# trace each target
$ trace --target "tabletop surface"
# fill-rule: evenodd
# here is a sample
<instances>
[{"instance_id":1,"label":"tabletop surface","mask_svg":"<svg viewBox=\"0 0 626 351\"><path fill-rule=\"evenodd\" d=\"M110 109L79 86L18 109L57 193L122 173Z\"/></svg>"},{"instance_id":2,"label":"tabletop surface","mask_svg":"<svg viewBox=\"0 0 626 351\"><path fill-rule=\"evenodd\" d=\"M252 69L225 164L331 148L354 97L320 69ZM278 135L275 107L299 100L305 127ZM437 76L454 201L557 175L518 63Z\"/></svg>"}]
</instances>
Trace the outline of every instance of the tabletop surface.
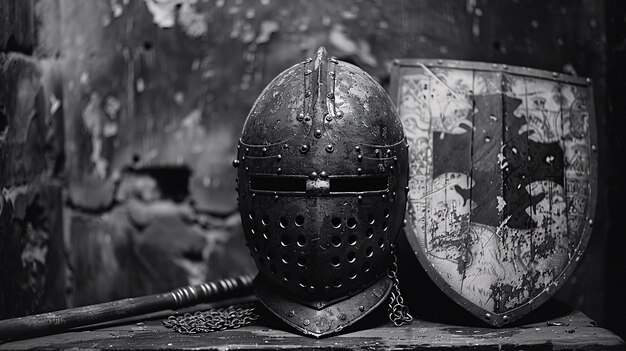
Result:
<instances>
[{"instance_id":1,"label":"tabletop surface","mask_svg":"<svg viewBox=\"0 0 626 351\"><path fill-rule=\"evenodd\" d=\"M493 328L482 325L459 325L416 319L409 325L396 327L379 316L371 320L357 330L321 339L314 339L297 334L267 317L263 317L253 325L231 330L197 334L179 334L163 326L162 321L173 311L168 311L62 333L34 338L6 342L0 345L0 350L15 349L21 350L34 349L105 349L109 350L124 349L165 349L169 350L186 349L231 350L264 349L348 349L352 350L405 349L429 350L452 347L456 348L506 350L573 350L626 349L623 340L608 330L602 328L580 311L568 309L546 316L539 316L510 327Z\"/></svg>"}]
</instances>

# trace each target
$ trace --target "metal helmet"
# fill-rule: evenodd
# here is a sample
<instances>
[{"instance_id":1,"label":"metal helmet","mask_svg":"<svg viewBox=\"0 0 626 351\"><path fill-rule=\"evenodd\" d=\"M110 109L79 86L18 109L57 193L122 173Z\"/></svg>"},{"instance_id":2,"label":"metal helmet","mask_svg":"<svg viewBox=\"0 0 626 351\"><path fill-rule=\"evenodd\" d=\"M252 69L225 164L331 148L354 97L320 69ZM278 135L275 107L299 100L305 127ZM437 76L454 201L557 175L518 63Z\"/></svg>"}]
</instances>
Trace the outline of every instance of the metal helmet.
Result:
<instances>
[{"instance_id":1,"label":"metal helmet","mask_svg":"<svg viewBox=\"0 0 626 351\"><path fill-rule=\"evenodd\" d=\"M240 211L247 244L259 270L255 283L256 295L266 307L288 324L305 334L318 337L337 332L358 320L383 302L388 295L392 284L387 274L392 248L403 225L408 177L408 152L402 126L392 102L382 87L360 68L328 56L323 47L318 50L314 60L309 59L282 72L266 87L255 103L245 122L234 166L238 168L238 195Z\"/></svg>"}]
</instances>

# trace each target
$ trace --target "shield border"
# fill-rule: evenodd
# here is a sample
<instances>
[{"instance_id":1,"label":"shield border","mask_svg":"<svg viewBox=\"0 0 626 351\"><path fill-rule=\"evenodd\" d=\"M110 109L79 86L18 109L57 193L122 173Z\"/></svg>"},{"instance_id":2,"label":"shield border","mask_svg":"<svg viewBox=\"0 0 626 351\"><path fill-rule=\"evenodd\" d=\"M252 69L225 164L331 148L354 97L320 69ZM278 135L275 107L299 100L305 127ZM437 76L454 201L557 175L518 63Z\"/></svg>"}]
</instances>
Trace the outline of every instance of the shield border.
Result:
<instances>
[{"instance_id":1,"label":"shield border","mask_svg":"<svg viewBox=\"0 0 626 351\"><path fill-rule=\"evenodd\" d=\"M443 292L454 301L482 321L494 327L500 327L513 322L528 314L553 296L572 274L585 250L591 234L596 207L597 197L597 131L595 110L594 93L591 79L531 68L501 64L469 61L434 59L410 59L395 59L392 66L389 90L392 101L398 110L400 72L402 68L409 67L421 68L425 66L431 68L461 69L502 73L509 73L550 80L558 82L586 86L588 93L587 111L589 116L589 158L590 162L589 177L589 196L585 223L583 233L576 249L561 274L540 293L523 304L504 313L495 313L478 306L450 287L421 250L415 250L418 246L415 229L411 221L407 221L405 228L405 234L413 252L428 275ZM407 202L406 218L411 218L409 211L409 203Z\"/></svg>"}]
</instances>

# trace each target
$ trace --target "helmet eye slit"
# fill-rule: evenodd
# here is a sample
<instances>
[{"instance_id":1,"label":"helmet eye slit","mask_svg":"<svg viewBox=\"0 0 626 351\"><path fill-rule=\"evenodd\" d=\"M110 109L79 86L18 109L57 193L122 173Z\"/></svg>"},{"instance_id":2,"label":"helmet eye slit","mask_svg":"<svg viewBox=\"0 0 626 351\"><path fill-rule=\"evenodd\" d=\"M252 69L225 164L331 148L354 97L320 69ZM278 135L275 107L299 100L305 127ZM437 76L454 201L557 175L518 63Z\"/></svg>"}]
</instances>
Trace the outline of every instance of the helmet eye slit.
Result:
<instances>
[{"instance_id":1,"label":"helmet eye slit","mask_svg":"<svg viewBox=\"0 0 626 351\"><path fill-rule=\"evenodd\" d=\"M388 191L388 176L338 176L330 178L330 193L350 193L373 192Z\"/></svg>"},{"instance_id":2,"label":"helmet eye slit","mask_svg":"<svg viewBox=\"0 0 626 351\"><path fill-rule=\"evenodd\" d=\"M250 190L257 192L280 193L307 193L308 191L315 192L322 194L327 191L333 194L352 193L376 193L389 191L389 176L333 176L329 178L327 183L321 187L327 189L326 191L317 191L320 186L311 186L307 187L308 176L284 176L262 175L251 175L249 179Z\"/></svg>"},{"instance_id":3,"label":"helmet eye slit","mask_svg":"<svg viewBox=\"0 0 626 351\"><path fill-rule=\"evenodd\" d=\"M259 273L255 286L259 300L268 306L268 310L303 334L320 337L338 332L372 311L388 297L389 280L385 277L393 243L401 226L407 198L409 168L408 145L396 107L380 85L365 72L354 66L330 57L321 47L317 55L283 72L263 91L249 113L237 146L237 158L232 164L237 169L236 188L245 240ZM323 311L342 311L328 314ZM364 89L353 90L354 85Z\"/></svg>"},{"instance_id":4,"label":"helmet eye slit","mask_svg":"<svg viewBox=\"0 0 626 351\"><path fill-rule=\"evenodd\" d=\"M306 190L306 177L294 176L280 176L258 175L250 175L250 189L254 191L283 192L300 192L304 193Z\"/></svg>"}]
</instances>

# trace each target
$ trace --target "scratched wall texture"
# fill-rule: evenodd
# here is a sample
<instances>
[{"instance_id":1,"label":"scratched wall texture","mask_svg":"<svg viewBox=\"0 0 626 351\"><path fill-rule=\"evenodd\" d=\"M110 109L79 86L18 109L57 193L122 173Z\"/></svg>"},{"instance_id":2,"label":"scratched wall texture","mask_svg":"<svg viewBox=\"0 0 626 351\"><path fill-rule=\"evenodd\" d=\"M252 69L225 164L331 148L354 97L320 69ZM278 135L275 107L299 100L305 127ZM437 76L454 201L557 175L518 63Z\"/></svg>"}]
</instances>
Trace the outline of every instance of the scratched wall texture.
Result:
<instances>
[{"instance_id":1,"label":"scratched wall texture","mask_svg":"<svg viewBox=\"0 0 626 351\"><path fill-rule=\"evenodd\" d=\"M121 0L81 2L67 0L13 1L0 5L0 42L3 52L19 51L37 68L45 87L42 97L50 121L61 121L50 148L57 151L62 140L61 165L48 161L45 175L53 174L64 187L63 230L59 237L64 255L57 264L66 268L64 304L72 306L158 291L184 284L255 270L243 242L235 200L234 171L230 166L238 137L249 108L265 85L280 71L312 55L319 45L326 45L331 54L362 67L387 87L393 57L428 57L497 62L594 77L601 155L609 155L607 104L607 18L624 19L606 9L621 7L610 1L472 0L383 1L191 0ZM608 241L615 226L608 216L608 188L600 186L597 223L585 256L575 274L558 296L602 322L608 320L605 314L607 284L606 258ZM600 185L611 170L608 156L601 156ZM405 286L417 300L420 286L412 286L407 278ZM2 179L3 191L14 191L13 184ZM0 155L14 155L11 148L2 146ZM403 262L418 265L409 256Z\"/></svg>"},{"instance_id":2,"label":"scratched wall texture","mask_svg":"<svg viewBox=\"0 0 626 351\"><path fill-rule=\"evenodd\" d=\"M32 56L36 41L34 6L28 1L3 2L0 9L0 318L15 316L40 311L65 307L65 289L66 265L62 226L62 187L58 173L62 164L63 136L63 126L61 117L58 113L58 105L47 99L58 85L57 75L49 74L50 61Z\"/></svg>"}]
</instances>

